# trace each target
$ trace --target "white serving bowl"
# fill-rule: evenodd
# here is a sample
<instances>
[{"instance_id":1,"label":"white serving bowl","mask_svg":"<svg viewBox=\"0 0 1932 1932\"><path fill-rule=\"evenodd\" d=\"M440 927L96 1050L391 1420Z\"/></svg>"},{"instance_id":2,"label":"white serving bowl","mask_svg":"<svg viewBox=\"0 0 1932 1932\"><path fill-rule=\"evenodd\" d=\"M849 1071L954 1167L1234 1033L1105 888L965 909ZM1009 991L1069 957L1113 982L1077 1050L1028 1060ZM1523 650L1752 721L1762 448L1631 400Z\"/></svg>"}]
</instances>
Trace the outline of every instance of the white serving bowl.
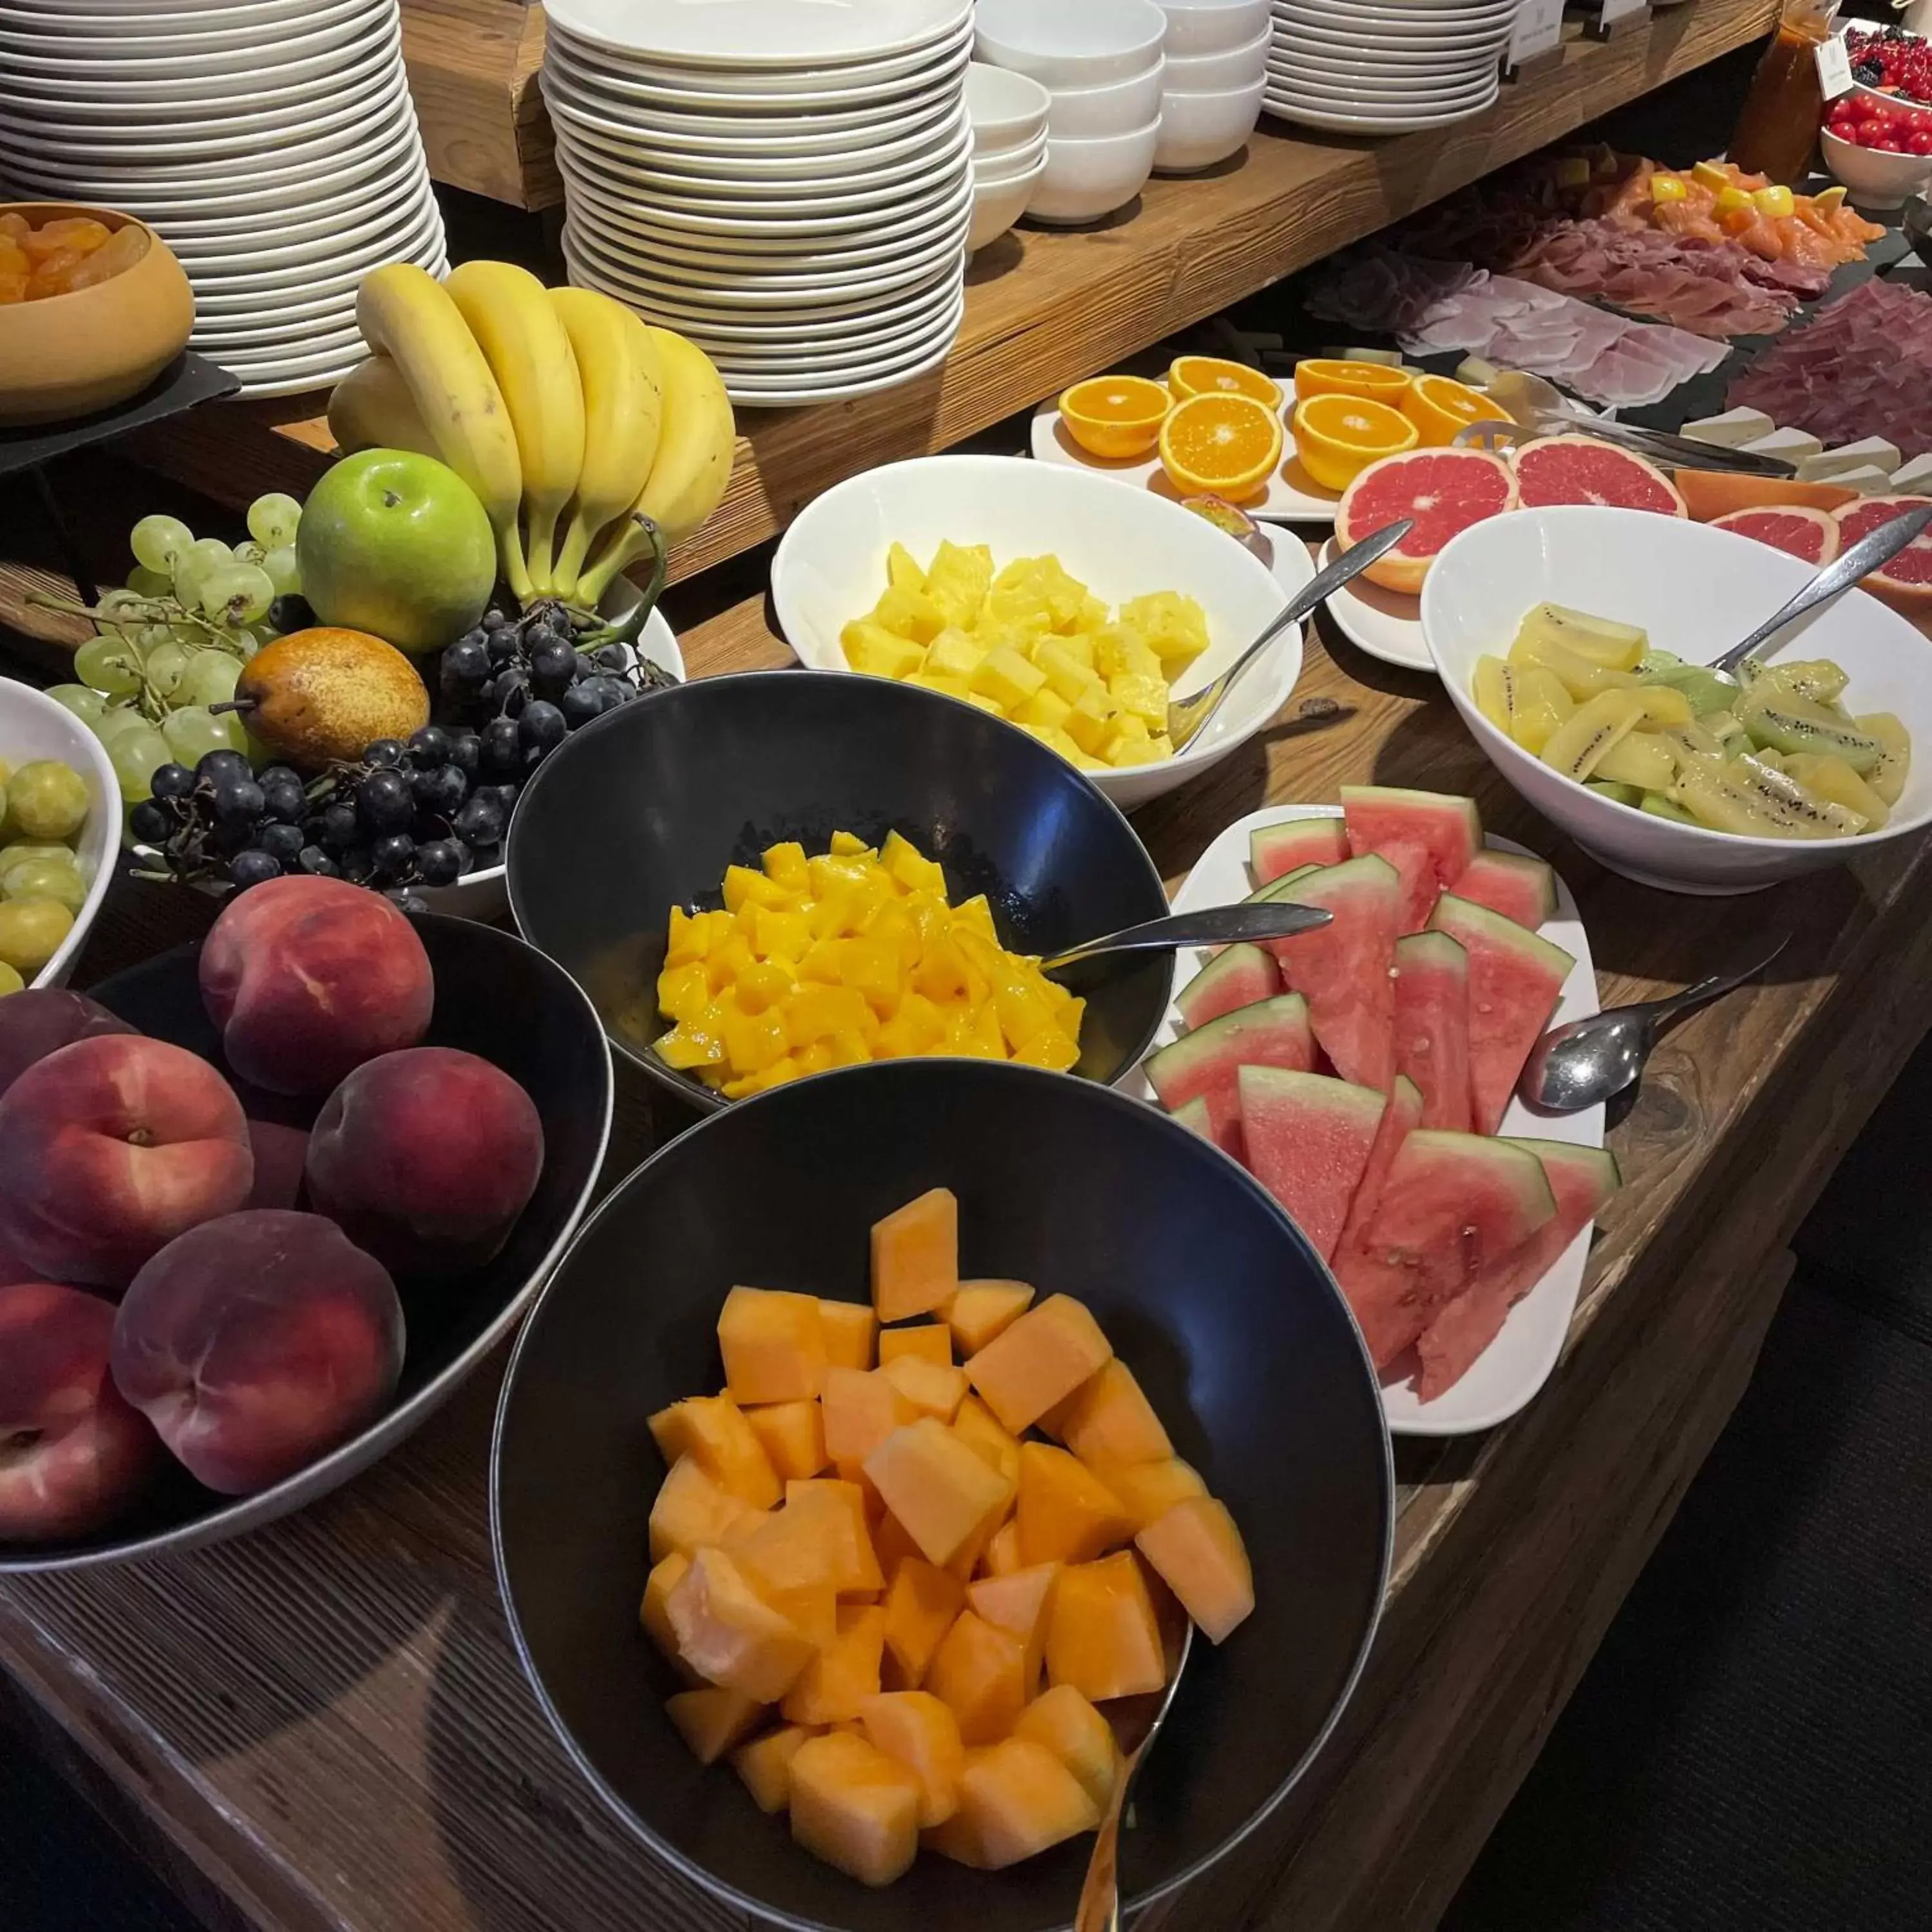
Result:
<instances>
[{"instance_id":1,"label":"white serving bowl","mask_svg":"<svg viewBox=\"0 0 1932 1932\"><path fill-rule=\"evenodd\" d=\"M1030 76L976 61L968 65L964 100L973 127L975 154L988 156L1024 148L1045 131L1051 99L1048 88Z\"/></svg>"},{"instance_id":2,"label":"white serving bowl","mask_svg":"<svg viewBox=\"0 0 1932 1932\"><path fill-rule=\"evenodd\" d=\"M1846 188L1850 199L1861 206L1881 210L1898 208L1912 195L1922 191L1932 180L1932 157L1891 153L1867 148L1838 137L1827 128L1820 130L1824 160L1832 176Z\"/></svg>"},{"instance_id":3,"label":"white serving bowl","mask_svg":"<svg viewBox=\"0 0 1932 1932\"><path fill-rule=\"evenodd\" d=\"M975 186L1005 182L1034 174L1045 163L1048 136L1043 130L1026 148L997 155L976 158L973 171Z\"/></svg>"},{"instance_id":4,"label":"white serving bowl","mask_svg":"<svg viewBox=\"0 0 1932 1932\"><path fill-rule=\"evenodd\" d=\"M1168 93L1163 96L1154 166L1156 172L1184 174L1211 166L1239 151L1257 124L1268 82L1264 76L1246 86L1220 92Z\"/></svg>"},{"instance_id":5,"label":"white serving bowl","mask_svg":"<svg viewBox=\"0 0 1932 1932\"><path fill-rule=\"evenodd\" d=\"M1161 124L1157 117L1142 129L1105 139L1066 140L1048 136L1046 167L1028 208L1028 217L1052 225L1075 225L1100 219L1131 202L1151 176Z\"/></svg>"},{"instance_id":6,"label":"white serving bowl","mask_svg":"<svg viewBox=\"0 0 1932 1932\"><path fill-rule=\"evenodd\" d=\"M1269 0L1155 0L1168 20L1165 44L1169 58L1215 56L1250 44L1257 35L1266 35L1271 20Z\"/></svg>"},{"instance_id":7,"label":"white serving bowl","mask_svg":"<svg viewBox=\"0 0 1932 1932\"><path fill-rule=\"evenodd\" d=\"M1049 137L1058 139L1095 139L1121 135L1140 128L1158 116L1164 82L1165 60L1157 56L1144 70L1127 78L1098 86L1052 89L1048 121Z\"/></svg>"},{"instance_id":8,"label":"white serving bowl","mask_svg":"<svg viewBox=\"0 0 1932 1932\"><path fill-rule=\"evenodd\" d=\"M1193 57L1167 56L1163 94L1208 94L1226 92L1250 85L1264 75L1272 43L1271 36L1264 31L1258 38L1236 49Z\"/></svg>"},{"instance_id":9,"label":"white serving bowl","mask_svg":"<svg viewBox=\"0 0 1932 1932\"><path fill-rule=\"evenodd\" d=\"M1106 475L998 456L950 455L915 459L871 470L834 487L811 502L793 521L772 561L772 590L779 628L802 662L812 670L850 675L838 638L844 624L871 610L885 584L887 548L896 541L923 559L943 541L988 544L998 567L1018 557L1049 553L1110 605L1162 589L1192 594L1205 611L1212 643L1180 680L1180 695L1205 687L1281 610L1288 592L1268 567L1193 513L1150 493L1128 491ZM1219 762L1265 726L1286 700L1298 676L1303 652L1298 627L1292 627L1235 687L1207 732L1170 760L1089 774L1115 804L1127 809L1172 790ZM1296 546L1304 584L1313 567Z\"/></svg>"},{"instance_id":10,"label":"white serving bowl","mask_svg":"<svg viewBox=\"0 0 1932 1932\"><path fill-rule=\"evenodd\" d=\"M1143 70L1160 56L1167 32L1167 16L1149 0L979 0L976 12L978 58L987 62L1029 75L1050 88L1093 87L1131 77Z\"/></svg>"},{"instance_id":11,"label":"white serving bowl","mask_svg":"<svg viewBox=\"0 0 1932 1932\"><path fill-rule=\"evenodd\" d=\"M971 223L967 242L969 254L979 250L1010 230L1024 212L1028 202L1046 169L1046 158L1043 151L1024 173L994 179L975 177Z\"/></svg>"},{"instance_id":12,"label":"white serving bowl","mask_svg":"<svg viewBox=\"0 0 1932 1932\"><path fill-rule=\"evenodd\" d=\"M1506 654L1525 613L1544 600L1643 628L1654 646L1695 662L1708 662L1769 615L1814 574L1813 566L1731 531L1653 513L1592 506L1524 510L1474 525L1447 546L1426 578L1420 605L1424 638L1446 692L1486 755L1521 795L1582 848L1615 871L1666 890L1705 895L1743 892L1852 860L1880 844L1922 832L1932 820L1932 644L1904 619L1863 591L1852 592L1790 634L1780 656L1832 659L1848 673L1847 705L1856 712L1892 712L1911 731L1916 752L1906 788L1883 831L1846 839L1794 842L1734 836L1676 823L1620 805L1563 776L1520 747L1480 714L1470 688L1478 657Z\"/></svg>"}]
</instances>

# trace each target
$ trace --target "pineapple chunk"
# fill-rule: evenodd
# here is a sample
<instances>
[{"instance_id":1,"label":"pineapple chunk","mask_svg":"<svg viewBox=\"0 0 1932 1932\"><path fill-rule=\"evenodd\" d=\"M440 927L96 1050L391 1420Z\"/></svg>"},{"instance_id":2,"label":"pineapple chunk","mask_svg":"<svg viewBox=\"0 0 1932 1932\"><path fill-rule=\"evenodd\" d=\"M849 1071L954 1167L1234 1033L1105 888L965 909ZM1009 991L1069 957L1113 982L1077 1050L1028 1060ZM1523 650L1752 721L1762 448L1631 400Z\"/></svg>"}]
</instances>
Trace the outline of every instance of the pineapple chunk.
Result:
<instances>
[{"instance_id":1,"label":"pineapple chunk","mask_svg":"<svg viewBox=\"0 0 1932 1932\"><path fill-rule=\"evenodd\" d=\"M1016 651L1003 646L990 652L973 676L972 691L993 699L1008 714L1045 686L1046 676Z\"/></svg>"},{"instance_id":2,"label":"pineapple chunk","mask_svg":"<svg viewBox=\"0 0 1932 1932\"><path fill-rule=\"evenodd\" d=\"M1108 679L1108 692L1123 711L1143 721L1149 734L1165 730L1168 706L1167 686L1160 675L1148 676L1136 674L1122 674Z\"/></svg>"},{"instance_id":3,"label":"pineapple chunk","mask_svg":"<svg viewBox=\"0 0 1932 1932\"><path fill-rule=\"evenodd\" d=\"M991 550L983 544L964 548L943 541L926 576L925 595L944 613L949 622L963 629L972 625L985 600L993 577Z\"/></svg>"},{"instance_id":4,"label":"pineapple chunk","mask_svg":"<svg viewBox=\"0 0 1932 1932\"><path fill-rule=\"evenodd\" d=\"M1096 670L1108 680L1121 675L1136 674L1158 678L1163 676L1160 658L1132 628L1118 623L1094 634Z\"/></svg>"},{"instance_id":5,"label":"pineapple chunk","mask_svg":"<svg viewBox=\"0 0 1932 1932\"><path fill-rule=\"evenodd\" d=\"M1013 711L1013 722L1026 725L1053 728L1064 728L1072 712L1072 705L1049 688L1042 688Z\"/></svg>"},{"instance_id":6,"label":"pineapple chunk","mask_svg":"<svg viewBox=\"0 0 1932 1932\"><path fill-rule=\"evenodd\" d=\"M1042 640L1036 647L1033 662L1045 676L1049 687L1070 706L1078 702L1083 693L1102 682L1093 669L1069 650L1064 640L1055 638Z\"/></svg>"},{"instance_id":7,"label":"pineapple chunk","mask_svg":"<svg viewBox=\"0 0 1932 1932\"><path fill-rule=\"evenodd\" d=\"M986 654L986 646L958 628L950 626L934 638L927 653L925 667L928 674L969 683Z\"/></svg>"},{"instance_id":8,"label":"pineapple chunk","mask_svg":"<svg viewBox=\"0 0 1932 1932\"><path fill-rule=\"evenodd\" d=\"M1120 608L1120 622L1137 633L1169 669L1176 669L1205 649L1210 640L1205 615L1195 598L1175 592L1160 592L1128 602Z\"/></svg>"},{"instance_id":9,"label":"pineapple chunk","mask_svg":"<svg viewBox=\"0 0 1932 1932\"><path fill-rule=\"evenodd\" d=\"M885 630L918 644L928 644L947 626L947 614L923 592L890 587L880 597L873 614L873 621Z\"/></svg>"},{"instance_id":10,"label":"pineapple chunk","mask_svg":"<svg viewBox=\"0 0 1932 1932\"><path fill-rule=\"evenodd\" d=\"M848 622L841 632L841 644L850 668L862 674L901 680L923 666L926 654L923 646L899 637L866 619Z\"/></svg>"},{"instance_id":11,"label":"pineapple chunk","mask_svg":"<svg viewBox=\"0 0 1932 1932\"><path fill-rule=\"evenodd\" d=\"M905 591L922 592L926 586L926 573L903 544L895 542L889 548L887 557L887 574L890 587Z\"/></svg>"}]
</instances>

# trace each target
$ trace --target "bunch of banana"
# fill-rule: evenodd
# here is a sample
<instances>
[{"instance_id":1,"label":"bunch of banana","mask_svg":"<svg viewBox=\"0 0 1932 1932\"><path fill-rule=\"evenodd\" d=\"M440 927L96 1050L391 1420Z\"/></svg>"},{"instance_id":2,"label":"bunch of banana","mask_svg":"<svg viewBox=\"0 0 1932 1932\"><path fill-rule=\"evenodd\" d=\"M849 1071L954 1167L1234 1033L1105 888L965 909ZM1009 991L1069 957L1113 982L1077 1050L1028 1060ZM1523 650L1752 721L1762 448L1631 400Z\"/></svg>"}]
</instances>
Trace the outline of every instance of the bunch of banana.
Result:
<instances>
[{"instance_id":1,"label":"bunch of banana","mask_svg":"<svg viewBox=\"0 0 1932 1932\"><path fill-rule=\"evenodd\" d=\"M475 489L497 535L502 576L520 602L547 596L594 608L613 576L652 551L655 530L674 544L700 528L721 501L732 466L736 434L730 404L715 365L683 336L646 324L625 305L592 290L547 287L514 264L480 261L461 264L441 284L416 266L391 264L366 276L358 292L358 319L372 356L336 387L328 410L331 429L344 454L370 447L403 448L438 456Z\"/></svg>"}]
</instances>

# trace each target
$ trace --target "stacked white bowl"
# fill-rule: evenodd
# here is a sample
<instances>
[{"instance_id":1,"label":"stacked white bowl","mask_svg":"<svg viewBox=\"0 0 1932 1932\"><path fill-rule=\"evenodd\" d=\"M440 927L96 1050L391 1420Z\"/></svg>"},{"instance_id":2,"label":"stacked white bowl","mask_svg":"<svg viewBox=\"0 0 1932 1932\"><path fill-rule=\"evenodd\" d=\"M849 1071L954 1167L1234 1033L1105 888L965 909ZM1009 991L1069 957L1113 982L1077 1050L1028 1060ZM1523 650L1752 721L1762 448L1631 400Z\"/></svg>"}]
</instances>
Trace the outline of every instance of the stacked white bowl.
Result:
<instances>
[{"instance_id":1,"label":"stacked white bowl","mask_svg":"<svg viewBox=\"0 0 1932 1932\"><path fill-rule=\"evenodd\" d=\"M1279 118L1319 129L1369 134L1391 134L1443 127L1486 111L1498 98L1502 62L1517 10L1518 0L1273 0L1273 44L1268 61L1264 111Z\"/></svg>"},{"instance_id":2,"label":"stacked white bowl","mask_svg":"<svg viewBox=\"0 0 1932 1932\"><path fill-rule=\"evenodd\" d=\"M736 404L792 407L855 396L910 380L944 361L964 312L964 262L973 209L972 136L963 97L972 35L971 0L870 0L864 8L751 0L721 6L678 0L550 0L543 87L566 190L564 250L572 280L626 302L648 320L689 336L716 362Z\"/></svg>"},{"instance_id":3,"label":"stacked white bowl","mask_svg":"<svg viewBox=\"0 0 1932 1932\"><path fill-rule=\"evenodd\" d=\"M1046 166L1047 122L1052 96L1041 84L1024 74L975 61L968 66L965 99L973 130L974 211L968 241L969 253L976 252L1010 230L1018 220Z\"/></svg>"},{"instance_id":4,"label":"stacked white bowl","mask_svg":"<svg viewBox=\"0 0 1932 1932\"><path fill-rule=\"evenodd\" d=\"M366 353L353 317L356 288L364 272L385 262L409 260L439 274L446 268L444 236L402 64L398 0L0 0L0 186L16 198L82 201L137 214L164 236L191 280L197 313L190 344L240 377L244 395L276 395L326 386L349 371Z\"/></svg>"},{"instance_id":5,"label":"stacked white bowl","mask_svg":"<svg viewBox=\"0 0 1932 1932\"><path fill-rule=\"evenodd\" d=\"M1100 219L1132 202L1151 175L1160 132L1167 16L1150 0L977 0L977 59L1030 76L1049 94L1045 167L1026 206L1028 218L1049 225L1076 225Z\"/></svg>"},{"instance_id":6,"label":"stacked white bowl","mask_svg":"<svg viewBox=\"0 0 1932 1932\"><path fill-rule=\"evenodd\" d=\"M1167 17L1166 64L1154 170L1160 174L1186 174L1211 166L1239 152L1258 122L1268 82L1267 63L1272 46L1270 0L1155 0Z\"/></svg>"}]
</instances>

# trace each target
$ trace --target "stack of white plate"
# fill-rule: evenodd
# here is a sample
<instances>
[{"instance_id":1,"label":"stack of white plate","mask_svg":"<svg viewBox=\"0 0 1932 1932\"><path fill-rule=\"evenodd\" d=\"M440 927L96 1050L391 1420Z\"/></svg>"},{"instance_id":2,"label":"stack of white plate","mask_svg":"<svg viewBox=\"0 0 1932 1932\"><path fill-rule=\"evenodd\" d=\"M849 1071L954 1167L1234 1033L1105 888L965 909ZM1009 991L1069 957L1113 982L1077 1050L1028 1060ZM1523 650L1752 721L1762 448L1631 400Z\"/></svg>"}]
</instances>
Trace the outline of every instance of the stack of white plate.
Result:
<instances>
[{"instance_id":1,"label":"stack of white plate","mask_svg":"<svg viewBox=\"0 0 1932 1932\"><path fill-rule=\"evenodd\" d=\"M366 354L353 318L357 284L374 266L406 259L439 274L446 268L443 232L402 66L398 0L0 0L0 182L14 198L85 202L136 214L163 235L190 278L197 308L191 346L238 375L248 396L289 393L332 383Z\"/></svg>"},{"instance_id":2,"label":"stack of white plate","mask_svg":"<svg viewBox=\"0 0 1932 1932\"><path fill-rule=\"evenodd\" d=\"M971 0L872 0L858 8L805 0L736 0L725 6L680 0L550 0L543 84L566 192L564 250L572 280L624 300L648 320L688 335L718 364L734 401L747 406L797 406L860 394L911 380L944 361L963 315L965 250L973 206L972 138L963 92L972 37Z\"/></svg>"},{"instance_id":3,"label":"stack of white plate","mask_svg":"<svg viewBox=\"0 0 1932 1932\"><path fill-rule=\"evenodd\" d=\"M1388 135L1439 128L1486 111L1498 97L1501 64L1517 9L1518 0L1273 0L1273 34L1263 110L1278 118L1322 130Z\"/></svg>"}]
</instances>

